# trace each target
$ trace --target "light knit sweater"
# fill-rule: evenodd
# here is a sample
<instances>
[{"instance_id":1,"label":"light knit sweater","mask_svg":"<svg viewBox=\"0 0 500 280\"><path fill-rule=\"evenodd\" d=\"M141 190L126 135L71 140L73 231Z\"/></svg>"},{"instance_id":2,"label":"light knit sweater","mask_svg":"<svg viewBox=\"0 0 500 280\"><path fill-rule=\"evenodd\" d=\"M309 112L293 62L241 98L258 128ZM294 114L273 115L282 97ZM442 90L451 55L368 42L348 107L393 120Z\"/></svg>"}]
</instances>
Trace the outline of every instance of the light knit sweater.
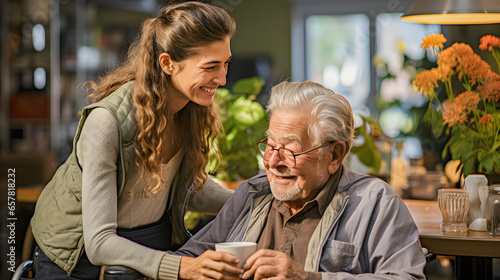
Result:
<instances>
[{"instance_id":1,"label":"light knit sweater","mask_svg":"<svg viewBox=\"0 0 500 280\"><path fill-rule=\"evenodd\" d=\"M166 164L162 166L162 175L165 179L166 187L156 198L149 197L142 191L145 186L145 180L141 180L138 168L134 164L127 176L127 181L121 196L117 197L117 185L118 129L116 121L107 109L97 108L92 111L84 125L80 138L77 144L77 156L83 171L82 180L82 207L85 250L90 261L95 265L123 265L134 269L149 277L156 279L177 279L180 257L140 245L116 234L116 227L131 228L152 223L158 221L162 216L168 201L169 190L175 178L184 155L182 149Z\"/></svg>"}]
</instances>

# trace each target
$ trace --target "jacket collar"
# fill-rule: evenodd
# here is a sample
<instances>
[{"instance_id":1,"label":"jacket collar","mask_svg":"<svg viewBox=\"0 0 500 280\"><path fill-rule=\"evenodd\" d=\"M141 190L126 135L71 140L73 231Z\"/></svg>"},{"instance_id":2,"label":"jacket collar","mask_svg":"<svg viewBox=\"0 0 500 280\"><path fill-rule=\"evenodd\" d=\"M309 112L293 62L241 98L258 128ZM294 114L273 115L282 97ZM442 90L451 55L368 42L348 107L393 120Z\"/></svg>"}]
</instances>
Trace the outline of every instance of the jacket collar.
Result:
<instances>
[{"instance_id":1,"label":"jacket collar","mask_svg":"<svg viewBox=\"0 0 500 280\"><path fill-rule=\"evenodd\" d=\"M345 165L343 165L343 170L338 186L338 191L341 192L349 192L352 185L361 180L369 178L373 178L373 176L371 176L355 172L348 169L347 169Z\"/></svg>"},{"instance_id":2,"label":"jacket collar","mask_svg":"<svg viewBox=\"0 0 500 280\"><path fill-rule=\"evenodd\" d=\"M259 196L266 195L271 193L270 186L268 180L267 175L264 171L263 173L257 175L253 177L248 180L248 183L250 186L248 190L248 195L255 196Z\"/></svg>"}]
</instances>

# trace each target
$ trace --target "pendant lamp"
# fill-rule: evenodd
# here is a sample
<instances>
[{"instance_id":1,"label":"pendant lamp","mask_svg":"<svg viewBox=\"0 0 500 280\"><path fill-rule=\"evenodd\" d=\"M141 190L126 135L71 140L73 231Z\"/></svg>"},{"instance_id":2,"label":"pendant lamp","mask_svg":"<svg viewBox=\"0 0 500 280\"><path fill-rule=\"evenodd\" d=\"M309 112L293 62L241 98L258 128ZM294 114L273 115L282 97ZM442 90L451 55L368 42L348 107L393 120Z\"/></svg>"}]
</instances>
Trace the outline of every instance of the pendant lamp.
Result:
<instances>
[{"instance_id":1,"label":"pendant lamp","mask_svg":"<svg viewBox=\"0 0 500 280\"><path fill-rule=\"evenodd\" d=\"M483 24L500 23L500 0L415 0L412 6L401 18L402 20L419 23L430 24L455 24L459 25L472 24Z\"/></svg>"}]
</instances>

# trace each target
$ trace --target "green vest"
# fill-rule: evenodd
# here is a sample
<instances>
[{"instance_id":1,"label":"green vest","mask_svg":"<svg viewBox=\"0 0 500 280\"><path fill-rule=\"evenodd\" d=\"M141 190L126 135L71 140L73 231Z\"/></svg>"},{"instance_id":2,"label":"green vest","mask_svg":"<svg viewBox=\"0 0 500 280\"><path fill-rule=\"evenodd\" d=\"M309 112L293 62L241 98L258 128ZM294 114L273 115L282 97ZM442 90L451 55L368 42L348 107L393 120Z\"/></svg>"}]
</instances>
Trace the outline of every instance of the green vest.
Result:
<instances>
[{"instance_id":1,"label":"green vest","mask_svg":"<svg viewBox=\"0 0 500 280\"><path fill-rule=\"evenodd\" d=\"M70 274L76 267L84 249L83 227L82 220L82 170L77 159L76 145L85 121L92 110L98 107L107 109L114 117L118 123L119 141L119 152L117 178L117 192L119 197L125 185L127 171L135 162L134 142L136 135L136 124L132 100L134 81L130 81L102 100L84 108L73 143L73 150L69 157L58 169L51 180L45 187L36 204L34 215L31 222L34 237L41 250L55 263ZM173 187L169 200L171 206L170 219L172 226L172 237L171 244L175 246L183 244L190 236L185 226L183 218L187 207L188 199L193 189L191 172L185 167L184 160L180 168L180 172L177 185Z\"/></svg>"}]
</instances>

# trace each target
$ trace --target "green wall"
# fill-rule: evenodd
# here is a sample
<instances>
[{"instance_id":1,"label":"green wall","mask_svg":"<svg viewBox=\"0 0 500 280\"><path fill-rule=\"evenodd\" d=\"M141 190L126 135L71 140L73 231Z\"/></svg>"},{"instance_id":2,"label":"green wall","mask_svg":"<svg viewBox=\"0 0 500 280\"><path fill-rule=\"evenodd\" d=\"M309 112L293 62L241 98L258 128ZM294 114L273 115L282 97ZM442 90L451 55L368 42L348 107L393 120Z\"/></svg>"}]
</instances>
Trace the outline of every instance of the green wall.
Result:
<instances>
[{"instance_id":1,"label":"green wall","mask_svg":"<svg viewBox=\"0 0 500 280\"><path fill-rule=\"evenodd\" d=\"M291 55L290 38L290 17L291 7L288 0L215 0L211 3L226 9L235 19L237 23L237 33L231 45L233 54L241 57L264 56L268 57L271 62L271 80L275 82L290 77L291 73L291 64L290 59Z\"/></svg>"}]
</instances>

